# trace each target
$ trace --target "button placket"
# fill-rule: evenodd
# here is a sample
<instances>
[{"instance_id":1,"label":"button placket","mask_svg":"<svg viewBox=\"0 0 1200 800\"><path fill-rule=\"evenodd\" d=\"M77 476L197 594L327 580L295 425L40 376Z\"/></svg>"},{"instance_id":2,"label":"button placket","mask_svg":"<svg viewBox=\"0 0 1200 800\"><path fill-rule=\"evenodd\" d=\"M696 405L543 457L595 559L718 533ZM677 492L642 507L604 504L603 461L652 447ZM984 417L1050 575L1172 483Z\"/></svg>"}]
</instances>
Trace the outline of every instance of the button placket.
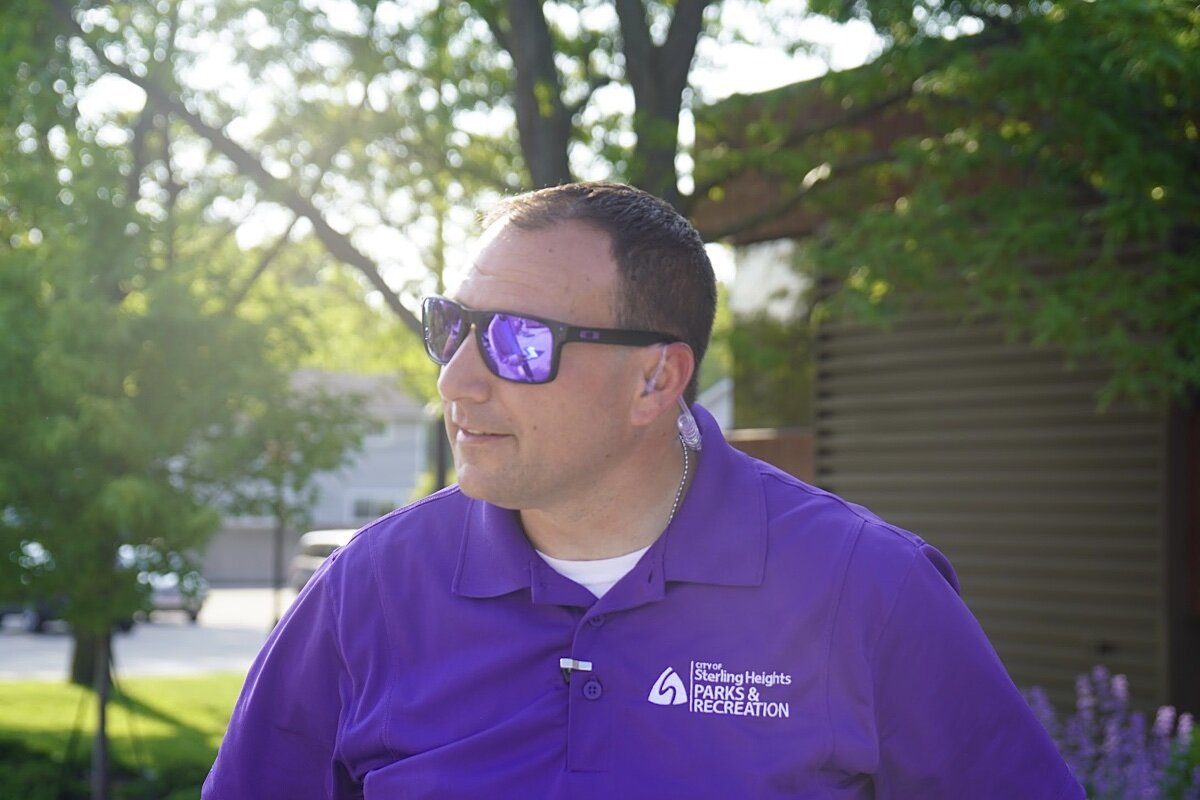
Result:
<instances>
[{"instance_id":1,"label":"button placket","mask_svg":"<svg viewBox=\"0 0 1200 800\"><path fill-rule=\"evenodd\" d=\"M601 677L606 668L605 648L601 644L606 637L606 626L610 619L604 613L590 613L585 610L583 618L577 620L571 647L572 659L586 661L588 670L577 669L570 672L568 699L567 767L571 771L587 772L608 771L611 751L612 703L604 700L606 686Z\"/></svg>"},{"instance_id":2,"label":"button placket","mask_svg":"<svg viewBox=\"0 0 1200 800\"><path fill-rule=\"evenodd\" d=\"M587 772L608 771L611 748L612 712L611 703L600 702L605 690L600 680L593 674L578 671L572 673L568 705L567 764L569 770Z\"/></svg>"}]
</instances>

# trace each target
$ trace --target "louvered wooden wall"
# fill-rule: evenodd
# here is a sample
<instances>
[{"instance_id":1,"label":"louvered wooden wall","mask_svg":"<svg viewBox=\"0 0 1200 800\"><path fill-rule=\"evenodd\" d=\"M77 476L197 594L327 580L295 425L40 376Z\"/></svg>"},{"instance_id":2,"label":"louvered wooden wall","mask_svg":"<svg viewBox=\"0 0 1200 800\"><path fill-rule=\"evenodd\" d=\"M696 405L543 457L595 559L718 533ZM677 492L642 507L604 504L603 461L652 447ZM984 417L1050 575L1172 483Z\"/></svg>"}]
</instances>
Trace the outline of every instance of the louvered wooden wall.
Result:
<instances>
[{"instance_id":1,"label":"louvered wooden wall","mask_svg":"<svg viewBox=\"0 0 1200 800\"><path fill-rule=\"evenodd\" d=\"M1123 407L1096 414L1096 393L1105 378L1095 367L1068 371L1059 353L1007 342L996 324L957 325L931 314L914 317L888 331L845 323L825 324L819 334L815 434L817 483L920 535L946 553L958 571L964 596L1019 686L1043 685L1057 703L1073 703L1073 677L1100 662L1127 675L1139 705L1160 703L1166 695L1164 566L1165 420L1163 415Z\"/></svg>"}]
</instances>

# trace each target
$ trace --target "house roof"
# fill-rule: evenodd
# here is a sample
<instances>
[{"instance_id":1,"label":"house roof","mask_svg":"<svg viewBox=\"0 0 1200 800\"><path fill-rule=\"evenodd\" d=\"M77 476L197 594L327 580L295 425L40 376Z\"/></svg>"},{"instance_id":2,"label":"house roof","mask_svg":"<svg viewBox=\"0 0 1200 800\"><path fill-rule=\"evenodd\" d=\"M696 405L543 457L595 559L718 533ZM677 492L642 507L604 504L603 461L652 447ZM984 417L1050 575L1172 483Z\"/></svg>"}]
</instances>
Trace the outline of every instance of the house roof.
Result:
<instances>
[{"instance_id":1,"label":"house roof","mask_svg":"<svg viewBox=\"0 0 1200 800\"><path fill-rule=\"evenodd\" d=\"M403 390L398 374L365 374L342 373L311 369L301 369L292 374L292 386L299 391L312 388L321 389L334 394L361 394L368 398L366 408L371 415L380 420L415 420L429 418L424 404Z\"/></svg>"},{"instance_id":2,"label":"house roof","mask_svg":"<svg viewBox=\"0 0 1200 800\"><path fill-rule=\"evenodd\" d=\"M785 238L802 238L813 234L834 214L875 201L894 200L909 189L900 179L883 184L867 168L891 159L898 142L940 131L938 123L911 108L914 81L900 78L883 59L866 65L752 95L736 95L696 111L695 190L688 214L706 241L721 240L740 245ZM953 43L938 42L927 45L928 64L954 50ZM847 89L852 85L870 88L867 101ZM830 201L827 189L835 184L846 199Z\"/></svg>"}]
</instances>

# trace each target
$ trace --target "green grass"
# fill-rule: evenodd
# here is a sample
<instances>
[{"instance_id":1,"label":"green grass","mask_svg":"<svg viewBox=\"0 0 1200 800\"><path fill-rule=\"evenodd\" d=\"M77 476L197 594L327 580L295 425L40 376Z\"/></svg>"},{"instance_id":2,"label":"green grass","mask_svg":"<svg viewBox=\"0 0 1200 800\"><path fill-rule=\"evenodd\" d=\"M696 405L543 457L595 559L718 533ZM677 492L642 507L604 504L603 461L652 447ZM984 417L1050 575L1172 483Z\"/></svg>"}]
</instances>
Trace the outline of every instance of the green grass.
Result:
<instances>
[{"instance_id":1,"label":"green grass","mask_svg":"<svg viewBox=\"0 0 1200 800\"><path fill-rule=\"evenodd\" d=\"M199 787L216 754L244 676L238 674L221 674L182 678L142 678L121 680L122 694L114 694L108 709L108 730L115 775L114 797L147 800L198 798ZM63 682L25 681L0 681L0 797L41 798L74 798L90 756L97 715L94 693ZM65 781L73 785L60 791L53 787ZM72 733L78 724L79 733L72 745Z\"/></svg>"}]
</instances>

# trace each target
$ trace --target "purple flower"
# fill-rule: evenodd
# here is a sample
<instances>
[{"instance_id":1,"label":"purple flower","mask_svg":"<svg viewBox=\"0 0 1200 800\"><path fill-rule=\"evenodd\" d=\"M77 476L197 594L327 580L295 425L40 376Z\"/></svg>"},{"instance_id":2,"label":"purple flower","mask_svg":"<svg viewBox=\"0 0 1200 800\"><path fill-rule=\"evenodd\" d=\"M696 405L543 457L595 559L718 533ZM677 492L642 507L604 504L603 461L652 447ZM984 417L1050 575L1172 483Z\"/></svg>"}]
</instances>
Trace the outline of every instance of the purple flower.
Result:
<instances>
[{"instance_id":1,"label":"purple flower","mask_svg":"<svg viewBox=\"0 0 1200 800\"><path fill-rule=\"evenodd\" d=\"M1168 737L1175 726L1176 711L1174 707L1169 705L1160 707L1156 715L1154 727L1154 734L1158 737Z\"/></svg>"},{"instance_id":2,"label":"purple flower","mask_svg":"<svg viewBox=\"0 0 1200 800\"><path fill-rule=\"evenodd\" d=\"M1195 722L1190 714L1178 714L1170 705L1159 708L1151 724L1145 714L1130 707L1130 685L1125 675L1112 675L1106 667L1098 665L1088 673L1077 677L1075 714L1060 722L1044 691L1036 687L1024 693L1031 708L1056 743L1069 767L1094 800L1126 800L1132 798L1147 800L1200 800L1200 766L1192 767L1187 760Z\"/></svg>"}]
</instances>

